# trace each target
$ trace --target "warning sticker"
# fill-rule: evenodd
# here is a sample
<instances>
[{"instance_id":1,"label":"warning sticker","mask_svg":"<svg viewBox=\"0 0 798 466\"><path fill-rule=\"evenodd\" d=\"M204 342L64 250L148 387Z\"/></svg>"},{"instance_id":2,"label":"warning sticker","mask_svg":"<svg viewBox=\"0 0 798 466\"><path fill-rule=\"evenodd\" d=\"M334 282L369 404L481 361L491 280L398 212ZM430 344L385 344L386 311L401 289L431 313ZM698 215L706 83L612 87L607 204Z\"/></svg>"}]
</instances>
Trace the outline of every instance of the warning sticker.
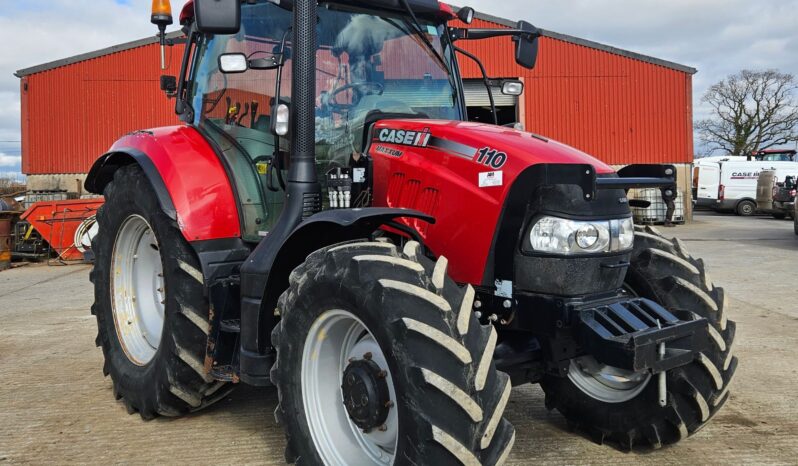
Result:
<instances>
[{"instance_id":1,"label":"warning sticker","mask_svg":"<svg viewBox=\"0 0 798 466\"><path fill-rule=\"evenodd\" d=\"M484 172L479 174L479 188L492 187L503 186L503 171L494 171L492 172Z\"/></svg>"},{"instance_id":2,"label":"warning sticker","mask_svg":"<svg viewBox=\"0 0 798 466\"><path fill-rule=\"evenodd\" d=\"M364 168L354 168L353 171L352 175L352 179L353 183L364 183L366 178L365 173L366 175L366 169Z\"/></svg>"}]
</instances>

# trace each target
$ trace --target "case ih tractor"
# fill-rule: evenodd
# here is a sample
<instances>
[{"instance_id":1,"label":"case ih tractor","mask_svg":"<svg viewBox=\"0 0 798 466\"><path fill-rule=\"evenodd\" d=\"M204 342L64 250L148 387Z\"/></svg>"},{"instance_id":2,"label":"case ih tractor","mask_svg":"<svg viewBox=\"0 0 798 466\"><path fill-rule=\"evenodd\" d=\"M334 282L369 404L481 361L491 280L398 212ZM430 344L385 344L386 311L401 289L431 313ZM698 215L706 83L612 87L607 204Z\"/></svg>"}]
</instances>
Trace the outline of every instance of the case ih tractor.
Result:
<instances>
[{"instance_id":1,"label":"case ih tractor","mask_svg":"<svg viewBox=\"0 0 798 466\"><path fill-rule=\"evenodd\" d=\"M434 0L245 0L194 0L179 16L187 38L180 76L161 79L184 125L135 132L120 139L94 166L85 187L106 197L94 246L98 258L92 276L100 345L116 398L145 419L179 416L208 407L240 383L278 388L277 420L287 432L287 461L306 465L501 464L509 455L516 433L503 414L515 384L541 383L549 409L556 409L583 432L627 449L672 444L699 430L724 404L737 361L732 352L735 324L727 319L723 289L712 286L702 261L689 255L681 242L664 238L652 229L634 229L626 191L636 187L659 187L667 198L676 194L673 166L631 166L617 173L596 159L552 140L512 128L467 122L457 55L462 41L504 36L515 41L517 63L530 69L535 64L539 31L524 21L515 29L458 29L448 24L457 18L470 22L472 9L454 10ZM156 0L153 20L162 30L172 21L168 2ZM504 92L520 93L521 83L505 82Z\"/></svg>"}]
</instances>

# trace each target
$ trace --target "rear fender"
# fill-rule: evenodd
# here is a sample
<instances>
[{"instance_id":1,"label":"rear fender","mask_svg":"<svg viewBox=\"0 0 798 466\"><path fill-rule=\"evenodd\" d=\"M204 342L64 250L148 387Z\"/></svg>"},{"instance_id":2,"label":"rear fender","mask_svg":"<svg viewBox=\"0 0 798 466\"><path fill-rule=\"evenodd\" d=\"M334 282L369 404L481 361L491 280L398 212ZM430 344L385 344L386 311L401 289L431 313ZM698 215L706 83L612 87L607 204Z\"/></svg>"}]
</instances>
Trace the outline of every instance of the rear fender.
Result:
<instances>
[{"instance_id":1,"label":"rear fender","mask_svg":"<svg viewBox=\"0 0 798 466\"><path fill-rule=\"evenodd\" d=\"M178 126L128 134L116 142L108 152L97 160L91 169L85 184L87 191L97 194L103 194L104 189L113 179L116 169L136 162L142 168L154 189L164 213L176 221L186 240L192 242L241 237L240 219L234 188L219 157L200 133L192 127Z\"/></svg>"}]
</instances>

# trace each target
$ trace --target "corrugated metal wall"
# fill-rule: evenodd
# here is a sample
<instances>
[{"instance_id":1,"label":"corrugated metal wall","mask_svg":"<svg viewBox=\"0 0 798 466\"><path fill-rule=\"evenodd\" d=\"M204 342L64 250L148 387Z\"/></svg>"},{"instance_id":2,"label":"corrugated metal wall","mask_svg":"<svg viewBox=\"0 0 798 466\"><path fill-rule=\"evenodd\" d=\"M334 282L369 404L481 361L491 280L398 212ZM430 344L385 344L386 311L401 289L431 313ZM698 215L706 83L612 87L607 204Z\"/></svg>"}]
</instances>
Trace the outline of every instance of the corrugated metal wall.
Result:
<instances>
[{"instance_id":1,"label":"corrugated metal wall","mask_svg":"<svg viewBox=\"0 0 798 466\"><path fill-rule=\"evenodd\" d=\"M98 156L102 155L118 137L135 130L179 123L174 111L174 100L168 100L159 87L160 74L178 74L183 50L182 45L171 48L170 69L162 72L160 68L159 47L153 44L81 62L21 78L22 132L22 172L30 175L39 174L86 173Z\"/></svg>"},{"instance_id":2,"label":"corrugated metal wall","mask_svg":"<svg viewBox=\"0 0 798 466\"><path fill-rule=\"evenodd\" d=\"M691 163L693 159L692 99L692 75L672 69L544 36L541 40L539 61L534 71L527 70L515 65L513 44L508 37L479 41L464 41L459 45L482 58L491 77L524 79L526 85L523 109L527 130L569 144L610 164L651 163ZM472 61L462 56L459 60L464 78L474 78L482 76ZM472 27L497 27L492 23L475 19Z\"/></svg>"},{"instance_id":3,"label":"corrugated metal wall","mask_svg":"<svg viewBox=\"0 0 798 466\"><path fill-rule=\"evenodd\" d=\"M522 108L527 129L573 146L593 155L610 164L649 163L690 163L693 158L692 118L692 75L683 72L544 36L541 40L540 57L536 70L529 71L515 65L513 45L509 38L461 43L464 47L482 57L492 77L525 79L526 89ZM158 46L153 44L30 75L21 79L22 109L23 173L31 174L86 173L94 161L121 135L134 130L177 123L173 100L167 100L159 89L158 80L161 74L177 74L182 54L181 45L171 49L171 68L165 72L160 71ZM464 78L480 77L477 67L465 57L460 57ZM477 20L472 27L496 27L493 23Z\"/></svg>"}]
</instances>

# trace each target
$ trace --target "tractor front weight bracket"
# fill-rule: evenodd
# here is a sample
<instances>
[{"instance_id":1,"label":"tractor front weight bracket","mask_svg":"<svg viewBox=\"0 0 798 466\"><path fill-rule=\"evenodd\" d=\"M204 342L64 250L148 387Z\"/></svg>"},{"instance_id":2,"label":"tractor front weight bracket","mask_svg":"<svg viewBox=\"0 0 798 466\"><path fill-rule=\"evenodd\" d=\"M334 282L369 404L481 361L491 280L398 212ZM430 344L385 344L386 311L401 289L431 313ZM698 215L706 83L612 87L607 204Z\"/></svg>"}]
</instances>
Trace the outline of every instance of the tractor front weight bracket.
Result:
<instances>
[{"instance_id":1,"label":"tractor front weight bracket","mask_svg":"<svg viewBox=\"0 0 798 466\"><path fill-rule=\"evenodd\" d=\"M591 354L601 363L636 372L647 371L657 374L688 364L694 360L695 356L709 346L708 320L704 319L682 321L667 310L651 300L639 298L575 310L577 341L587 354Z\"/></svg>"}]
</instances>

